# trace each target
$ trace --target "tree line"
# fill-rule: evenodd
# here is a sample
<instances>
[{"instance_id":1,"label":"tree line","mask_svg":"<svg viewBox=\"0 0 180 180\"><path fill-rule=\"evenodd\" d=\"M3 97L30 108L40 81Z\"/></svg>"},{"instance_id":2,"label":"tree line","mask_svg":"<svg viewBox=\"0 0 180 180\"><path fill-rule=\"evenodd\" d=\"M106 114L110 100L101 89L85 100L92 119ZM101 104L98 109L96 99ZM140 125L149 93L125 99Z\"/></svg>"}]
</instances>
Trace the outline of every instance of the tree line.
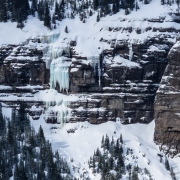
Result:
<instances>
[{"instance_id":1,"label":"tree line","mask_svg":"<svg viewBox=\"0 0 180 180\"><path fill-rule=\"evenodd\" d=\"M97 23L103 17L114 14L118 13L120 10L124 10L125 14L129 14L133 10L139 10L139 2L146 4L150 3L151 0L74 0L60 0L62 1L54 0L0 0L0 22L6 22L8 21L17 22L17 28L23 28L29 15L37 16L41 22L42 20L44 25L50 29L55 29L57 23L65 18L69 18L73 19L78 15L81 21L85 23L87 18L95 14L97 15ZM179 8L180 0L160 0L162 5L166 4L171 5L177 2L178 10ZM67 11L65 10L70 9Z\"/></svg>"},{"instance_id":2,"label":"tree line","mask_svg":"<svg viewBox=\"0 0 180 180\"><path fill-rule=\"evenodd\" d=\"M88 162L89 166L89 167L94 175L99 174L101 175L101 180L117 180L124 179L124 177L128 178L130 180L139 180L140 175L141 176L146 177L150 180L154 179L151 174L149 170L145 167L146 168L139 167L137 161L138 157L134 155L133 149L124 146L124 143L122 134L120 134L119 139L118 137L115 141L113 135L111 141L108 135L102 137L101 143L101 147L97 148L92 157L91 156ZM158 155L160 156L160 163L163 163L166 169L170 173L172 180L177 180L176 175L172 167L170 166L169 161L167 157L162 155Z\"/></svg>"},{"instance_id":3,"label":"tree line","mask_svg":"<svg viewBox=\"0 0 180 180\"><path fill-rule=\"evenodd\" d=\"M3 180L8 180L12 175L14 180L72 180L74 179L71 174L69 165L67 163L64 159L60 157L58 151L53 152L52 147L50 142L45 139L44 133L41 125L37 134L31 124L26 112L24 103L22 101L18 110L13 109L11 119L2 116L2 107L0 103L0 166L0 172Z\"/></svg>"},{"instance_id":4,"label":"tree line","mask_svg":"<svg viewBox=\"0 0 180 180\"><path fill-rule=\"evenodd\" d=\"M86 23L86 19L96 13L98 13L97 17L97 21L99 21L101 17L108 15L116 14L118 12L122 9L125 10L125 14L129 14L131 10L135 9L137 10L139 9L138 0L74 0L60 0L62 1L54 0L0 0L0 22L6 22L8 21L17 22L17 28L23 28L29 15L36 16L40 19L39 20L44 22L44 26L49 27L47 28L52 29L56 28L57 22L65 18L69 18L73 19L77 14L82 22ZM149 0L142 0L146 3L149 3ZM66 9L70 9L67 11L66 13Z\"/></svg>"},{"instance_id":5,"label":"tree line","mask_svg":"<svg viewBox=\"0 0 180 180\"><path fill-rule=\"evenodd\" d=\"M23 28L28 17L28 15L37 16L42 21L44 21L44 25L50 29L52 28L51 26L51 22L55 20L62 20L64 16L63 17L64 7L64 0L62 0L60 4L57 1L56 4L54 0L49 1L45 0L39 0L41 1L35 0L1 0L0 3L0 22L5 22L9 21L13 22L17 22L17 27L19 28ZM55 12L52 17L50 12L51 10L55 5Z\"/></svg>"}]
</instances>

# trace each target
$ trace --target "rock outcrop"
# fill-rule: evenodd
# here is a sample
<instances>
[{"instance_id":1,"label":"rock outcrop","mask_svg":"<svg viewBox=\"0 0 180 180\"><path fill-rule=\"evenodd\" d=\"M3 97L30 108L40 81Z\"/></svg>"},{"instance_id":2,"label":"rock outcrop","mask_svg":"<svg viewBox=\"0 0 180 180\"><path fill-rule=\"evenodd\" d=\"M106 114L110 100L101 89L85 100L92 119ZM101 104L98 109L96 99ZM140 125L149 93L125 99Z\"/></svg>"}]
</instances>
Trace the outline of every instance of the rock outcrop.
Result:
<instances>
[{"instance_id":1,"label":"rock outcrop","mask_svg":"<svg viewBox=\"0 0 180 180\"><path fill-rule=\"evenodd\" d=\"M73 46L72 49L72 55L73 59L69 70L70 78L69 80L70 84L69 93L73 93L77 95L81 95L85 97L83 101L77 101L69 105L73 109L70 121L83 121L88 120L89 122L98 124L109 120L114 121L120 118L123 124L140 122L143 123L148 123L153 120L153 116L154 110L153 106L154 102L155 94L167 63L167 55L172 44L165 39L168 37L160 37L151 38L142 44L132 43L131 45L124 41L116 43L115 47L110 50L104 50L99 59L99 65L95 59L93 63L86 58L80 57L73 53Z\"/></svg>"},{"instance_id":2,"label":"rock outcrop","mask_svg":"<svg viewBox=\"0 0 180 180\"><path fill-rule=\"evenodd\" d=\"M33 46L27 46L27 44L23 43L19 45L4 45L0 47L0 84L3 85L8 85L16 88L16 87L20 86L31 85L44 85L49 83L49 69L46 68L46 64L43 60L43 52L35 47ZM34 41L32 40L27 40L30 41Z\"/></svg>"},{"instance_id":3,"label":"rock outcrop","mask_svg":"<svg viewBox=\"0 0 180 180\"><path fill-rule=\"evenodd\" d=\"M173 156L180 152L180 97L180 62L180 41L177 41L177 42L172 48L169 53L168 58L168 64L166 68L157 92L156 94L155 107L154 105L155 115L155 122L156 124L154 138L157 143L160 144L161 148L162 149L167 153L169 153Z\"/></svg>"}]
</instances>

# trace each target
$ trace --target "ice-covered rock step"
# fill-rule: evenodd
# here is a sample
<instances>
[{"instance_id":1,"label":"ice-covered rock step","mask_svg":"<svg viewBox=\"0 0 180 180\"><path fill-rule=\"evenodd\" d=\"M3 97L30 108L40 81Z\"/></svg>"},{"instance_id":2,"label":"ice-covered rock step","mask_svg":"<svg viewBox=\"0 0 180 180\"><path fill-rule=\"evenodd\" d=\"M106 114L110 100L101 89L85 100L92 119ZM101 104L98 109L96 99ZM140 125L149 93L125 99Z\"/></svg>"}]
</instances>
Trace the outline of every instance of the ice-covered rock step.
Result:
<instances>
[{"instance_id":1,"label":"ice-covered rock step","mask_svg":"<svg viewBox=\"0 0 180 180\"><path fill-rule=\"evenodd\" d=\"M38 92L42 90L49 89L49 86L47 85L42 86L38 85L34 86L29 85L23 86L10 86L0 85L0 93L17 93L15 94L22 93L33 93L33 94Z\"/></svg>"}]
</instances>

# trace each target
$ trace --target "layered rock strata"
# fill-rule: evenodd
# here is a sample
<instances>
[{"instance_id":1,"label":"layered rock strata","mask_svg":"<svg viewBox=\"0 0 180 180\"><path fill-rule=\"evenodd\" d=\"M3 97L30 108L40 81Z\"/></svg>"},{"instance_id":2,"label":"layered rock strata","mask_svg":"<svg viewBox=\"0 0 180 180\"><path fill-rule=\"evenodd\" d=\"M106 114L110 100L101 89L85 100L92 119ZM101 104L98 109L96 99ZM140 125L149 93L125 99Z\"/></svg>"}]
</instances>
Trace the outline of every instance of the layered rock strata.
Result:
<instances>
[{"instance_id":1,"label":"layered rock strata","mask_svg":"<svg viewBox=\"0 0 180 180\"><path fill-rule=\"evenodd\" d=\"M155 140L166 153L170 153L173 156L180 152L180 97L180 62L180 41L177 41L177 42L172 48L169 53L168 58L168 64L165 70L164 74L160 83L159 88L156 94L155 107L154 105L155 115L155 120L156 124L154 138Z\"/></svg>"},{"instance_id":2,"label":"layered rock strata","mask_svg":"<svg viewBox=\"0 0 180 180\"><path fill-rule=\"evenodd\" d=\"M153 106L155 94L167 63L167 55L173 44L168 40L169 36L165 35L161 35L150 38L143 43L123 41L116 41L111 49L107 49L102 52L99 57L95 56L89 57L81 57L74 51L74 47L77 45L77 42L70 42L70 53L66 53L65 51L58 55L63 57L63 63L57 66L64 66L64 64L69 64L66 68L68 74L69 88L66 90L62 89L62 84L55 83L55 87L58 92L66 94L73 94L79 98L79 100L74 102L73 101L68 105L71 109L70 122L83 121L88 121L97 124L111 120L112 121L120 120L124 123L136 123L134 122L148 123L152 120L154 111ZM43 54L44 49L42 40L39 39L29 40L25 43L18 45L11 45L1 46L0 51L1 62L0 81L1 85L0 93L17 93L17 95L24 93L34 93L44 89L48 89L50 82L50 69L48 69L46 59ZM57 123L56 118L49 116L46 122L53 123ZM48 53L53 57L58 54L51 54L46 47ZM60 75L64 75L60 71ZM113 44L114 40L110 43ZM56 112L54 116L56 117Z\"/></svg>"},{"instance_id":3,"label":"layered rock strata","mask_svg":"<svg viewBox=\"0 0 180 180\"><path fill-rule=\"evenodd\" d=\"M23 43L19 45L2 45L0 48L0 84L3 85L8 85L13 87L18 90L17 86L34 85L44 85L49 83L49 69L46 68L46 64L43 60L43 52L35 47L34 46L30 46L25 43ZM36 41L34 40L27 40L30 41ZM38 43L38 39L37 42L35 43Z\"/></svg>"},{"instance_id":4,"label":"layered rock strata","mask_svg":"<svg viewBox=\"0 0 180 180\"><path fill-rule=\"evenodd\" d=\"M121 118L122 123L136 123L134 122L149 123L153 118L154 109L153 107L155 94L167 63L167 55L172 44L165 39L168 37L162 37L155 37L148 40L143 44L134 43L130 44L124 41L116 43L115 47L110 50L104 50L99 58L100 64L97 63L93 66L87 58L79 57L75 54L72 53L73 60L69 69L70 84L69 93L73 93L79 95L81 95L85 97L83 101L75 102L70 104L70 108L72 108L72 116L70 119L71 122L76 121L83 121L87 120L92 123L101 123L110 120L114 121ZM73 46L72 51L73 53Z\"/></svg>"}]
</instances>

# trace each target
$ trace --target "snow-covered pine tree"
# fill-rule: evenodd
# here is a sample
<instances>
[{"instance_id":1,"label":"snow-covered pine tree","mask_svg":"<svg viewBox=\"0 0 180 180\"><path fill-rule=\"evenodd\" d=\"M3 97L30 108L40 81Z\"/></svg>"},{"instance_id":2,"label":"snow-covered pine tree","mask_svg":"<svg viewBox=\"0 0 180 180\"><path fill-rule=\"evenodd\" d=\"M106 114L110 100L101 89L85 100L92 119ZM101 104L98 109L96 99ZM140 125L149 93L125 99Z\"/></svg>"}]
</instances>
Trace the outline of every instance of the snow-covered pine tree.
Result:
<instances>
[{"instance_id":1,"label":"snow-covered pine tree","mask_svg":"<svg viewBox=\"0 0 180 180\"><path fill-rule=\"evenodd\" d=\"M170 167L168 159L166 157L165 162L165 168L169 171L170 171Z\"/></svg>"},{"instance_id":2,"label":"snow-covered pine tree","mask_svg":"<svg viewBox=\"0 0 180 180\"><path fill-rule=\"evenodd\" d=\"M49 27L47 28L51 29L51 20L49 8L48 2L45 2L45 7L44 20L44 26Z\"/></svg>"},{"instance_id":3,"label":"snow-covered pine tree","mask_svg":"<svg viewBox=\"0 0 180 180\"><path fill-rule=\"evenodd\" d=\"M67 33L68 33L68 27L66 26L64 31Z\"/></svg>"}]
</instances>

